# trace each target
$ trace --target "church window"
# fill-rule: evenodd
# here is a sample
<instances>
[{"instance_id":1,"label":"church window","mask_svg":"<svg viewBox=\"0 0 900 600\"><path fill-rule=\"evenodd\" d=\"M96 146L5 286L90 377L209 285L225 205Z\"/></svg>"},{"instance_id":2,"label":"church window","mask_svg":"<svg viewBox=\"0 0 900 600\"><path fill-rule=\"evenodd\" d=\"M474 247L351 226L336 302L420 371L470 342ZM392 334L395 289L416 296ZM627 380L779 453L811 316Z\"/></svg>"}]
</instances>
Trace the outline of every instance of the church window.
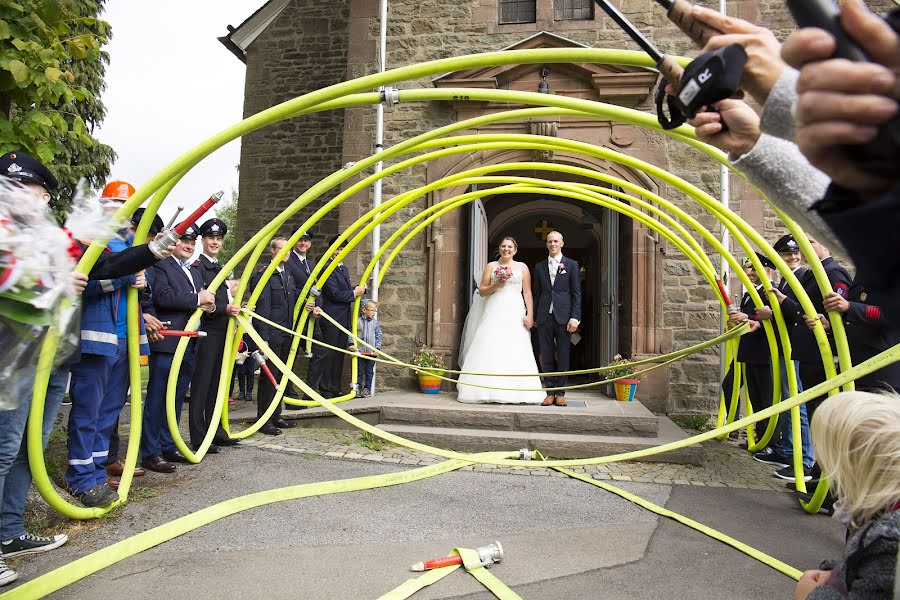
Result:
<instances>
[{"instance_id":1,"label":"church window","mask_svg":"<svg viewBox=\"0 0 900 600\"><path fill-rule=\"evenodd\" d=\"M500 24L526 23L534 23L536 20L536 0L500 0Z\"/></svg>"},{"instance_id":2,"label":"church window","mask_svg":"<svg viewBox=\"0 0 900 600\"><path fill-rule=\"evenodd\" d=\"M592 0L554 0L554 20L593 20L593 4Z\"/></svg>"}]
</instances>

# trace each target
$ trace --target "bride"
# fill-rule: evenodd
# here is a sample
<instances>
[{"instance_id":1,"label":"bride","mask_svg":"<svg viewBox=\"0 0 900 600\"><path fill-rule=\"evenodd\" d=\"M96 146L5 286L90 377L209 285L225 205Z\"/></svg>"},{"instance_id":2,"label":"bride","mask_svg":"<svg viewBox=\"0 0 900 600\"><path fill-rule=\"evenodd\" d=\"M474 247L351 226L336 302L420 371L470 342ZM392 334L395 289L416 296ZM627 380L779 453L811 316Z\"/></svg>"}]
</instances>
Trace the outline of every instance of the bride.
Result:
<instances>
[{"instance_id":1,"label":"bride","mask_svg":"<svg viewBox=\"0 0 900 600\"><path fill-rule=\"evenodd\" d=\"M504 237L499 246L499 260L485 266L476 298L465 323L460 352L461 371L477 373L501 373L530 374L524 377L506 377L486 375L460 375L458 382L458 401L468 403L498 403L539 404L545 398L533 352L529 330L533 325L533 306L530 273L526 265L513 260L517 250L517 243L512 237ZM476 384L489 387L478 387L466 384Z\"/></svg>"}]
</instances>

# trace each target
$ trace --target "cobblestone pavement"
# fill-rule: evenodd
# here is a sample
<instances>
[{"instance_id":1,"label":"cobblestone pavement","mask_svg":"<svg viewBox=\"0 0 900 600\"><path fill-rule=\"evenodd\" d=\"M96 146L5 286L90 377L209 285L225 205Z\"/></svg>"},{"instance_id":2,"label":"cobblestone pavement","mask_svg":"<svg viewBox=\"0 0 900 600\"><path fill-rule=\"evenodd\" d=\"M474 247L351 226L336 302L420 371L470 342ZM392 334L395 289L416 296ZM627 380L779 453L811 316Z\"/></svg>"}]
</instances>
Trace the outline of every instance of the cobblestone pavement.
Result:
<instances>
[{"instance_id":1,"label":"cobblestone pavement","mask_svg":"<svg viewBox=\"0 0 900 600\"><path fill-rule=\"evenodd\" d=\"M747 451L739 448L737 440L719 441L704 442L706 461L704 466L630 461L571 468L574 472L586 473L599 480L626 481L672 485L742 488L785 491L785 481L773 477L774 467L754 461ZM355 460L408 465L427 465L439 463L442 458L419 451L404 448L372 438L362 432L338 429L298 428L284 430L280 436L257 434L241 443L246 446L281 452L346 460ZM562 473L543 468L502 467L478 464L463 468L468 471L536 476L566 477Z\"/></svg>"}]
</instances>

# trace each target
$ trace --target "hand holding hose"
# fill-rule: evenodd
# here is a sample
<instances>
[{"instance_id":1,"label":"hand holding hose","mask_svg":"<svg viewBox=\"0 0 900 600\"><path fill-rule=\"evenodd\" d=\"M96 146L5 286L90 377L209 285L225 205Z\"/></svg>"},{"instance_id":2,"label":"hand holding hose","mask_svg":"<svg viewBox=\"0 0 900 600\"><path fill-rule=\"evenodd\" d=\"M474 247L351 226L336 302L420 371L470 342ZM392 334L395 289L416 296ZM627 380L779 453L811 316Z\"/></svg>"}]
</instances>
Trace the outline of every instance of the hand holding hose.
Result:
<instances>
[{"instance_id":1,"label":"hand holding hose","mask_svg":"<svg viewBox=\"0 0 900 600\"><path fill-rule=\"evenodd\" d=\"M752 108L743 100L733 99L726 99L715 104L716 112L704 110L687 121L690 125L694 126L697 137L703 141L715 147L738 156L742 156L752 150L755 146L761 134L760 127L760 118Z\"/></svg>"}]
</instances>

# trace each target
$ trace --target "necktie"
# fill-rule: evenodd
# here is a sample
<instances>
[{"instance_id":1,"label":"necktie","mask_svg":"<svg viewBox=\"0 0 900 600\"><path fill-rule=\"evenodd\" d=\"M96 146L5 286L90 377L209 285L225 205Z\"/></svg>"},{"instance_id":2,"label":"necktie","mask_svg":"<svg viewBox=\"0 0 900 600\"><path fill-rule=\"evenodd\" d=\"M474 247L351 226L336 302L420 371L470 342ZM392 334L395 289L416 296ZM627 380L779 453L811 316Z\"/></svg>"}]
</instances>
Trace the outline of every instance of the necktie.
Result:
<instances>
[{"instance_id":1,"label":"necktie","mask_svg":"<svg viewBox=\"0 0 900 600\"><path fill-rule=\"evenodd\" d=\"M192 264L188 261L180 261L181 266L187 277L194 292L196 293L197 291L190 268Z\"/></svg>"},{"instance_id":2,"label":"necktie","mask_svg":"<svg viewBox=\"0 0 900 600\"><path fill-rule=\"evenodd\" d=\"M310 274L310 270L308 264L308 263L305 258L301 258L301 262L303 269L304 269L306 274L308 275Z\"/></svg>"},{"instance_id":3,"label":"necktie","mask_svg":"<svg viewBox=\"0 0 900 600\"><path fill-rule=\"evenodd\" d=\"M549 262L549 266L551 285L555 284L555 281L558 269L558 264L556 259L550 257Z\"/></svg>"}]
</instances>

